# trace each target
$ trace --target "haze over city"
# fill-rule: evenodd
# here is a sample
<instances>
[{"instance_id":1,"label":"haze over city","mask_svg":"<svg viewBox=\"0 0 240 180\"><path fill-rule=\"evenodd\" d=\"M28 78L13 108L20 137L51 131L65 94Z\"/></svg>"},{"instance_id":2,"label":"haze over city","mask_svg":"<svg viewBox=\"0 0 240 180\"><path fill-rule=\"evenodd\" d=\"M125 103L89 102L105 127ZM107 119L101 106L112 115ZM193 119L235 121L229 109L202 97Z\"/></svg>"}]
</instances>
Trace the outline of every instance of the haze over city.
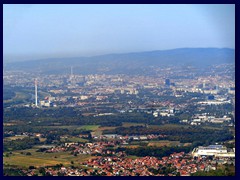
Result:
<instances>
[{"instance_id":1,"label":"haze over city","mask_svg":"<svg viewBox=\"0 0 240 180\"><path fill-rule=\"evenodd\" d=\"M209 47L224 48L235 48L235 5L217 4L203 4L199 5L183 4L175 4L171 5L163 4L141 5L142 4L128 5L91 5L87 4L59 5L39 5L29 4L23 5L5 4L3 7L3 28L4 62L51 58L90 56L113 53L139 52L144 51L163 50L179 48Z\"/></svg>"}]
</instances>

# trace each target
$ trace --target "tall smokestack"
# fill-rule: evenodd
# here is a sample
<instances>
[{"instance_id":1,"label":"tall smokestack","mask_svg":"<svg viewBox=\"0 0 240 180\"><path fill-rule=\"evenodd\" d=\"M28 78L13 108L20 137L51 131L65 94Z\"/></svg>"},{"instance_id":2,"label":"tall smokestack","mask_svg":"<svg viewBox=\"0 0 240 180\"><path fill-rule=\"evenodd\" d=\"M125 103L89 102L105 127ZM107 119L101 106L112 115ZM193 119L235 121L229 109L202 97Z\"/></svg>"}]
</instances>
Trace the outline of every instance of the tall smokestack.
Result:
<instances>
[{"instance_id":1,"label":"tall smokestack","mask_svg":"<svg viewBox=\"0 0 240 180\"><path fill-rule=\"evenodd\" d=\"M35 106L37 107L38 106L37 99L37 79L35 79Z\"/></svg>"}]
</instances>

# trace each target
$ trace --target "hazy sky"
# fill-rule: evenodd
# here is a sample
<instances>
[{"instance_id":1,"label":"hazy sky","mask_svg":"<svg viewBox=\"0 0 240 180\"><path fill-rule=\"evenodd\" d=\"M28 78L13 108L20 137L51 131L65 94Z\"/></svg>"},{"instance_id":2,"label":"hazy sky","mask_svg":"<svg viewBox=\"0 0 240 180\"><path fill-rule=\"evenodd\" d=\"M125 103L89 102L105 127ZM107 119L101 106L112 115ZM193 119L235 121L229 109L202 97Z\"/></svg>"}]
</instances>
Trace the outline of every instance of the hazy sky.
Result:
<instances>
[{"instance_id":1,"label":"hazy sky","mask_svg":"<svg viewBox=\"0 0 240 180\"><path fill-rule=\"evenodd\" d=\"M235 48L235 5L163 5L159 4L153 5L73 5L54 5L49 4L45 5L3 5L3 29L4 61L13 61L54 57L62 57L89 56L101 54L144 51L172 49L186 47L221 47Z\"/></svg>"}]
</instances>

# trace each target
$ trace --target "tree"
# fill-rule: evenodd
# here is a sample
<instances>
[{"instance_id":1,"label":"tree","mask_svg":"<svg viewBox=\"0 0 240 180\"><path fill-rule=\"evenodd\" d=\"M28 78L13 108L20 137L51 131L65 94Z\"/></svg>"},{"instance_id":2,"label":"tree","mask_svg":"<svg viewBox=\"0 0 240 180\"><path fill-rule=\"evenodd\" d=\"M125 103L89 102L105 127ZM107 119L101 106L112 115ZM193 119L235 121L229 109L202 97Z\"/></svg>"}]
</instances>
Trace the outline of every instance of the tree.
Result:
<instances>
[{"instance_id":1,"label":"tree","mask_svg":"<svg viewBox=\"0 0 240 180\"><path fill-rule=\"evenodd\" d=\"M29 166L29 169L37 169L33 166Z\"/></svg>"},{"instance_id":2,"label":"tree","mask_svg":"<svg viewBox=\"0 0 240 180\"><path fill-rule=\"evenodd\" d=\"M46 171L44 167L40 167L39 169L39 173L43 175L44 177L46 175Z\"/></svg>"}]
</instances>

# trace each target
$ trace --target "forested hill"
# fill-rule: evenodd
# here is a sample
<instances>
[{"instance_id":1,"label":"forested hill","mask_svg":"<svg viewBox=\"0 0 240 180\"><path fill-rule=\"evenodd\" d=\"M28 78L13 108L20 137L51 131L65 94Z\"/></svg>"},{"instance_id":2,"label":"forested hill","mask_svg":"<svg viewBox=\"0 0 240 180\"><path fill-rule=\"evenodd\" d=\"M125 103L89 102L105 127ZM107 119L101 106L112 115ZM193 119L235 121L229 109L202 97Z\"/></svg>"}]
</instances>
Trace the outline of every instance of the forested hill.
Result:
<instances>
[{"instance_id":1,"label":"forested hill","mask_svg":"<svg viewBox=\"0 0 240 180\"><path fill-rule=\"evenodd\" d=\"M87 74L98 73L114 74L119 73L127 74L132 73L139 73L145 71L151 71L151 67L162 67L174 65L178 65L182 67L186 66L200 67L204 68L213 65L227 63L234 63L235 59L235 50L227 48L179 48L181 49L165 50L161 50L145 52L126 53L120 54L110 54L98 56L86 57L65 58L45 59L28 61L16 62L5 64L5 69L10 70L40 71L44 73L61 73L61 74L70 72L70 67L73 66L75 73Z\"/></svg>"}]
</instances>

